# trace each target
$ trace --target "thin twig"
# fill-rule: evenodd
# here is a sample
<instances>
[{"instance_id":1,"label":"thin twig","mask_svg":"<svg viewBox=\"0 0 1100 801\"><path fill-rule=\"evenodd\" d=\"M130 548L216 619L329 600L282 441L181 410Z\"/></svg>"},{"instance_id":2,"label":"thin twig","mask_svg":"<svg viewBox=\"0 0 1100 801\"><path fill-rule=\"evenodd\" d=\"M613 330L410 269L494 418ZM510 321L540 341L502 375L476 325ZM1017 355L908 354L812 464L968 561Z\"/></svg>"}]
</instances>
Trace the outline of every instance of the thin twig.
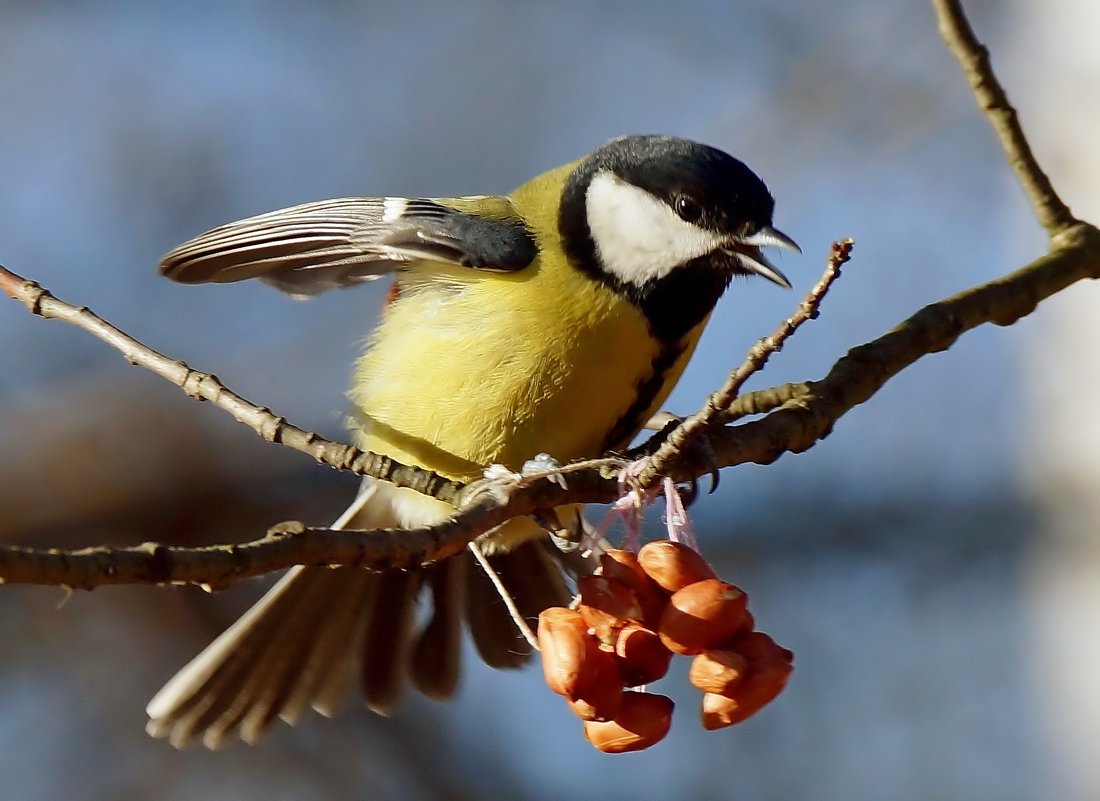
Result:
<instances>
[{"instance_id":1,"label":"thin twig","mask_svg":"<svg viewBox=\"0 0 1100 801\"><path fill-rule=\"evenodd\" d=\"M295 520L274 526L260 539L238 544L180 548L151 542L135 546L101 546L72 551L0 545L0 583L31 583L83 589L116 584L195 584L218 589L241 580L298 565L349 565L371 570L410 569L430 564L460 553L475 537L512 518L563 505L564 489L548 477L514 484L523 491L514 493L491 484L475 487L461 513L454 519L432 526L413 529L344 530L347 514L331 528L308 527ZM604 481L596 470L577 475L570 483L572 491L595 496ZM613 492L614 482L609 480L605 498Z\"/></svg>"},{"instance_id":2,"label":"thin twig","mask_svg":"<svg viewBox=\"0 0 1100 801\"><path fill-rule=\"evenodd\" d=\"M1051 252L1017 271L929 305L877 339L854 348L838 361L823 380L790 385L778 389L790 398L762 419L710 430L707 437L721 467L749 462L768 464L784 453L803 453L830 433L838 418L873 396L895 375L924 356L949 349L963 333L985 323L1008 327L1033 311L1038 303L1084 278L1100 279L1100 230L1083 222L1053 237ZM673 479L684 481L702 473L701 461L690 452L672 465Z\"/></svg>"},{"instance_id":3,"label":"thin twig","mask_svg":"<svg viewBox=\"0 0 1100 801\"><path fill-rule=\"evenodd\" d=\"M470 541L467 546L468 550L473 554L475 560L492 583L510 616L519 631L528 642L534 651L540 651L536 636L518 608L511 594L497 573L489 562L476 541Z\"/></svg>"},{"instance_id":4,"label":"thin twig","mask_svg":"<svg viewBox=\"0 0 1100 801\"><path fill-rule=\"evenodd\" d=\"M251 429L266 441L283 445L313 457L317 461L335 468L388 481L449 502L456 500L464 485L429 471L406 465L382 455L364 451L349 445L330 440L295 426L266 408L252 403L226 387L215 375L194 370L182 361L170 359L105 321L86 307L78 307L57 298L44 288L0 266L0 290L35 314L47 319L56 319L82 329L119 351L128 362L149 370L179 387L189 396L201 401L208 401Z\"/></svg>"},{"instance_id":5,"label":"thin twig","mask_svg":"<svg viewBox=\"0 0 1100 801\"><path fill-rule=\"evenodd\" d=\"M732 372L723 386L709 396L702 409L689 417L673 430L651 458L646 468L638 477L640 487L648 487L667 472L670 462L680 457L698 437L721 423L721 419L737 396L746 381L765 366L770 356L781 349L788 338L794 334L802 324L818 316L821 303L832 285L839 278L841 266L849 260L853 244L851 238L834 243L823 275L802 300L797 310L778 327L770 336L760 340L752 347L742 364Z\"/></svg>"},{"instance_id":6,"label":"thin twig","mask_svg":"<svg viewBox=\"0 0 1100 801\"><path fill-rule=\"evenodd\" d=\"M987 116L1001 143L1010 166L1014 171L1031 203L1041 225L1052 235L1070 227L1079 222L1058 195L1034 155L1023 131L1017 113L992 68L988 49L976 37L959 0L931 0L938 18L940 34L951 52L956 56L967 79L978 105Z\"/></svg>"},{"instance_id":7,"label":"thin twig","mask_svg":"<svg viewBox=\"0 0 1100 801\"><path fill-rule=\"evenodd\" d=\"M735 422L746 417L764 414L782 406L793 398L792 383L780 386L763 389L745 393L737 397L721 415L719 419L726 424Z\"/></svg>"}]
</instances>

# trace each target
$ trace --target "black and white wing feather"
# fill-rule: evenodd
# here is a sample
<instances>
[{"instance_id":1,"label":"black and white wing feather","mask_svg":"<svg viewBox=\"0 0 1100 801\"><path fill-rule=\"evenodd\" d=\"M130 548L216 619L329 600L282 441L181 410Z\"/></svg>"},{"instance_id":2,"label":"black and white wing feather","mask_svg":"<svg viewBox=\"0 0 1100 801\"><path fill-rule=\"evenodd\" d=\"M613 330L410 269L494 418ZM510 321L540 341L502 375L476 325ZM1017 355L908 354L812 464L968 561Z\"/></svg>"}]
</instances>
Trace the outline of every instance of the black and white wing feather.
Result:
<instances>
[{"instance_id":1,"label":"black and white wing feather","mask_svg":"<svg viewBox=\"0 0 1100 801\"><path fill-rule=\"evenodd\" d=\"M367 281L416 262L437 262L477 269L512 271L528 266L537 254L537 245L529 232L513 213L508 199L492 197L440 201L429 199L381 198L346 198L309 203L263 214L212 229L166 254L159 267L164 276L184 283L227 282L258 278L292 295L306 296ZM473 213L447 204L491 209L492 217Z\"/></svg>"}]
</instances>

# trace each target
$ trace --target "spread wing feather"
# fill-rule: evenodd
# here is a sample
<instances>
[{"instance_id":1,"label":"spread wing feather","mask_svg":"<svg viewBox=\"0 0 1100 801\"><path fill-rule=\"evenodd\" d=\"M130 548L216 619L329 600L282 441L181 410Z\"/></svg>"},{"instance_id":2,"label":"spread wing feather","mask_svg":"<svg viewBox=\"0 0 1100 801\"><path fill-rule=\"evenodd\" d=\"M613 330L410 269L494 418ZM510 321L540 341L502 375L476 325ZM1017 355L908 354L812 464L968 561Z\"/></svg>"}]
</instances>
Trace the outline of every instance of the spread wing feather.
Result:
<instances>
[{"instance_id":1,"label":"spread wing feather","mask_svg":"<svg viewBox=\"0 0 1100 801\"><path fill-rule=\"evenodd\" d=\"M274 211L217 227L177 247L161 260L161 274L183 283L232 282L256 277L292 295L309 296L328 289L347 287L402 268L412 262L438 262L473 268L508 271L527 267L537 254L536 242L517 217L486 217L460 210L433 199L372 198L346 198L309 203ZM492 199L497 207L503 199Z\"/></svg>"}]
</instances>

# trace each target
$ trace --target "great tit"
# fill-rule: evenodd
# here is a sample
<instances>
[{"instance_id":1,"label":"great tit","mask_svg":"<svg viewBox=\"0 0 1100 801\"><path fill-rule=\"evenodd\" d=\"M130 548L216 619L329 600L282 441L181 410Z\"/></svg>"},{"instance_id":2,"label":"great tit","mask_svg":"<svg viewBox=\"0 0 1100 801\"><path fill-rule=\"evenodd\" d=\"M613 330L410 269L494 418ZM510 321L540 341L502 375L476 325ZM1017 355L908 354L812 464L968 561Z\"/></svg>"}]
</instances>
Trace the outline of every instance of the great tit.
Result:
<instances>
[{"instance_id":1,"label":"great tit","mask_svg":"<svg viewBox=\"0 0 1100 801\"><path fill-rule=\"evenodd\" d=\"M464 482L479 479L489 464L517 470L536 454L547 453L562 463L625 448L665 400L687 364L714 305L735 277L757 275L786 288L790 282L762 253L761 247L799 248L772 224L774 201L762 180L740 161L707 145L669 136L631 135L609 141L584 158L545 173L505 196L439 198L366 197L308 203L217 227L170 252L160 264L163 275L182 283L229 282L255 277L297 297L395 274L394 289L354 373L350 394L355 444ZM419 571L374 573L354 568L292 568L258 603L176 675L148 704L149 732L182 747L197 738L213 749L235 732L251 743L278 717L293 724L309 706L330 715L356 676L369 708L384 715L394 710L406 673L426 696L445 699L456 689L463 617L483 660L494 667L518 667L531 653L489 580L466 553ZM543 608L570 600L563 569L545 528L523 517L487 533L477 543L525 616L533 620ZM367 478L355 506L336 523L347 528L419 527L447 520L454 507L412 491ZM415 611L422 589L432 602L419 627Z\"/></svg>"}]
</instances>

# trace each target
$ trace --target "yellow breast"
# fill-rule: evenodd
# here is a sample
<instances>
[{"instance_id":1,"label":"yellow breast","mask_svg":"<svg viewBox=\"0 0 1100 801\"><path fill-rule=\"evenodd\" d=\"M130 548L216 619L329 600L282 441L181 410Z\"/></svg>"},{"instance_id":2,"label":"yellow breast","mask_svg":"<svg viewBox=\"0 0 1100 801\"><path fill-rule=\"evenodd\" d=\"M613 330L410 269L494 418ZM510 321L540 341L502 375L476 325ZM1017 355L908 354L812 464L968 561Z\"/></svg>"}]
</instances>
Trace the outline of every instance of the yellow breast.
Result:
<instances>
[{"instance_id":1,"label":"yellow breast","mask_svg":"<svg viewBox=\"0 0 1100 801\"><path fill-rule=\"evenodd\" d=\"M542 451L562 462L599 455L607 447L627 444L610 438L628 440L665 399L689 359L703 324L672 346L651 337L644 317L631 303L606 286L581 274L562 259L542 257L516 273L496 273L435 264L415 266L401 278L399 297L390 304L359 363L350 396L357 410L358 445L463 481L479 478L485 466L500 463L514 470ZM556 253L556 226L550 221L534 230L544 252Z\"/></svg>"},{"instance_id":2,"label":"yellow breast","mask_svg":"<svg viewBox=\"0 0 1100 801\"><path fill-rule=\"evenodd\" d=\"M639 388L652 379L661 348L649 335L644 321L634 307L603 286L574 276L567 291L554 271L535 266L522 276L494 276L444 287L403 288L404 295L389 309L359 364L352 397L357 408L362 447L460 479L478 478L485 465L499 463L514 469L541 451L563 462L600 454L610 433L635 404ZM682 371L691 350L687 348L663 372L657 392L637 417L639 426L660 405Z\"/></svg>"}]
</instances>

